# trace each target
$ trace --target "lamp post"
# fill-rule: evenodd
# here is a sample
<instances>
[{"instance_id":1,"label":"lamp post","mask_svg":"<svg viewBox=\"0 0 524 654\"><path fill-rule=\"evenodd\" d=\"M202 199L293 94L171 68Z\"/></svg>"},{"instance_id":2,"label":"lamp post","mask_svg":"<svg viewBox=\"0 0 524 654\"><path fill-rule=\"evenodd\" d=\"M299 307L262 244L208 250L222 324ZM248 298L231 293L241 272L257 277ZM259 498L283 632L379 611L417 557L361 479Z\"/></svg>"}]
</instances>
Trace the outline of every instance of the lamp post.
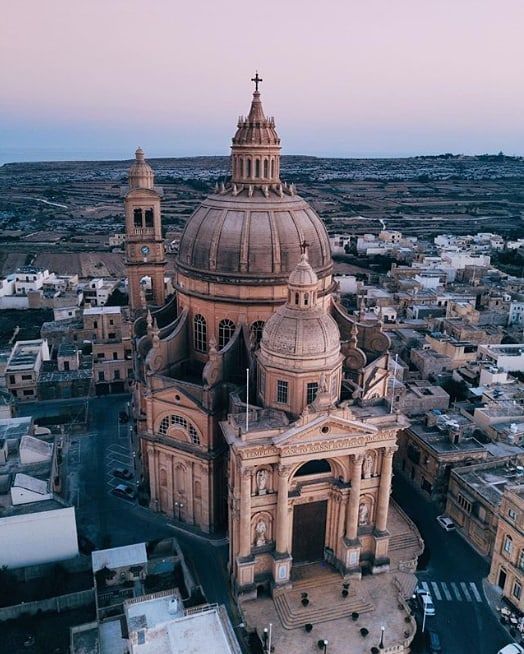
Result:
<instances>
[{"instance_id":1,"label":"lamp post","mask_svg":"<svg viewBox=\"0 0 524 654\"><path fill-rule=\"evenodd\" d=\"M324 639L323 644L323 650L324 654L328 653L327 652L328 640Z\"/></svg>"},{"instance_id":2,"label":"lamp post","mask_svg":"<svg viewBox=\"0 0 524 654\"><path fill-rule=\"evenodd\" d=\"M381 637L380 641L379 646L380 649L384 649L384 637L385 627L383 626L381 626Z\"/></svg>"}]
</instances>

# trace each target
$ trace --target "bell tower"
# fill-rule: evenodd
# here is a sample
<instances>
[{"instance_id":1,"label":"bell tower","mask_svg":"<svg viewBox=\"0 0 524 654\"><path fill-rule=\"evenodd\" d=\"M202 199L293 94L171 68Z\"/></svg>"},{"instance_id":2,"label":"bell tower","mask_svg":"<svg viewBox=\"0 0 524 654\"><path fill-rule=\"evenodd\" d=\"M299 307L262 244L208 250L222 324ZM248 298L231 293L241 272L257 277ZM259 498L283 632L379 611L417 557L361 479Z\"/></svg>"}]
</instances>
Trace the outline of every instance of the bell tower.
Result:
<instances>
[{"instance_id":1,"label":"bell tower","mask_svg":"<svg viewBox=\"0 0 524 654\"><path fill-rule=\"evenodd\" d=\"M124 199L126 234L126 264L128 280L129 305L133 313L149 305L161 306L165 300L165 286L164 281L166 262L161 226L161 198L162 190L154 186L154 172L146 161L142 149L138 148L135 154L136 159L129 171L129 188Z\"/></svg>"}]
</instances>

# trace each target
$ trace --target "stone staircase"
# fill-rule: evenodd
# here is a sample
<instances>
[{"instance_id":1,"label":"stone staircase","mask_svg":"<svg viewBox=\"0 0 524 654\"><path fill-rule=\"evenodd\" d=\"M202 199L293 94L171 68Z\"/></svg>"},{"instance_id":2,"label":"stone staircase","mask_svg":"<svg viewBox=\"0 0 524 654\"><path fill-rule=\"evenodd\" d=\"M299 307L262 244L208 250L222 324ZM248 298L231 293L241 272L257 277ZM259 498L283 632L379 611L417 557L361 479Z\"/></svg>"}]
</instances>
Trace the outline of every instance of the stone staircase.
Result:
<instances>
[{"instance_id":1,"label":"stone staircase","mask_svg":"<svg viewBox=\"0 0 524 654\"><path fill-rule=\"evenodd\" d=\"M326 585L326 579L319 578L314 580L305 580L294 584L292 590L283 590L275 594L273 600L280 619L285 629L294 629L302 627L307 623L316 624L351 616L354 611L360 614L374 610L374 605L357 594L355 590L350 589L348 598L341 598L341 579L335 584ZM301 592L308 592L310 603L307 607L301 605Z\"/></svg>"},{"instance_id":2,"label":"stone staircase","mask_svg":"<svg viewBox=\"0 0 524 654\"><path fill-rule=\"evenodd\" d=\"M395 552L401 550L413 548L416 549L419 547L419 540L418 535L410 531L400 534L395 535L390 537L389 546L389 552Z\"/></svg>"}]
</instances>

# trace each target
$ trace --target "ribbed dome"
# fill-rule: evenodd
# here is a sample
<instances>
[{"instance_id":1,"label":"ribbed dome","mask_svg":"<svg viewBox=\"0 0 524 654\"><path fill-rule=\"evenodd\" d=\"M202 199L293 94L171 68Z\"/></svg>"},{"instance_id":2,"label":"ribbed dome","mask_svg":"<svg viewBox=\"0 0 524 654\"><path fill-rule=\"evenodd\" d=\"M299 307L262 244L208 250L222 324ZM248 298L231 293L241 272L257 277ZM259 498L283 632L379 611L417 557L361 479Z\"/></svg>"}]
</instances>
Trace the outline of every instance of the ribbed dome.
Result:
<instances>
[{"instance_id":1,"label":"ribbed dome","mask_svg":"<svg viewBox=\"0 0 524 654\"><path fill-rule=\"evenodd\" d=\"M332 263L328 235L322 222L310 206L300 196L271 193L266 197L258 190L250 198L243 194L235 196L231 191L209 197L201 204L189 219L181 238L177 263L179 269L194 277L197 273L219 277L224 282L236 283L236 278L252 278L261 284L287 283L290 274L300 260L301 244L305 239L309 244L309 262L320 278L331 274Z\"/></svg>"},{"instance_id":2,"label":"ribbed dome","mask_svg":"<svg viewBox=\"0 0 524 654\"><path fill-rule=\"evenodd\" d=\"M268 319L264 327L261 345L262 354L266 360L273 360L275 356L293 359L298 359L298 364L307 367L307 363L303 358L333 357L338 358L340 351L340 334L334 319L320 308L311 309L306 312L292 308L287 305L282 307Z\"/></svg>"},{"instance_id":3,"label":"ribbed dome","mask_svg":"<svg viewBox=\"0 0 524 654\"><path fill-rule=\"evenodd\" d=\"M150 189L154 189L154 173L150 165L146 162L143 150L139 146L135 153L135 161L130 168L128 174L128 182L131 189L141 188Z\"/></svg>"}]
</instances>

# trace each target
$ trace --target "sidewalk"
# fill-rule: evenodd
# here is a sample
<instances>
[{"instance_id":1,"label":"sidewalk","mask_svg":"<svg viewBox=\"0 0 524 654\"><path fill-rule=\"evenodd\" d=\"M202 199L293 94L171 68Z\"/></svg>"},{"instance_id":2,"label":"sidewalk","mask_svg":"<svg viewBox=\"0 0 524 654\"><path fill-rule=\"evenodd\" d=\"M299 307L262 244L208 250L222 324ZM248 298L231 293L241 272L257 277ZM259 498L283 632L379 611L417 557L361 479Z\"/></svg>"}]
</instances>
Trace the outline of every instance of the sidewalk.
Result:
<instances>
[{"instance_id":1,"label":"sidewalk","mask_svg":"<svg viewBox=\"0 0 524 654\"><path fill-rule=\"evenodd\" d=\"M498 587L491 585L485 577L482 581L484 595L487 603L490 608L496 615L497 619L508 635L508 642L515 642L524 645L524 634L519 634L518 630L501 622L500 608L504 607L508 609L508 606L502 597L502 593Z\"/></svg>"}]
</instances>

